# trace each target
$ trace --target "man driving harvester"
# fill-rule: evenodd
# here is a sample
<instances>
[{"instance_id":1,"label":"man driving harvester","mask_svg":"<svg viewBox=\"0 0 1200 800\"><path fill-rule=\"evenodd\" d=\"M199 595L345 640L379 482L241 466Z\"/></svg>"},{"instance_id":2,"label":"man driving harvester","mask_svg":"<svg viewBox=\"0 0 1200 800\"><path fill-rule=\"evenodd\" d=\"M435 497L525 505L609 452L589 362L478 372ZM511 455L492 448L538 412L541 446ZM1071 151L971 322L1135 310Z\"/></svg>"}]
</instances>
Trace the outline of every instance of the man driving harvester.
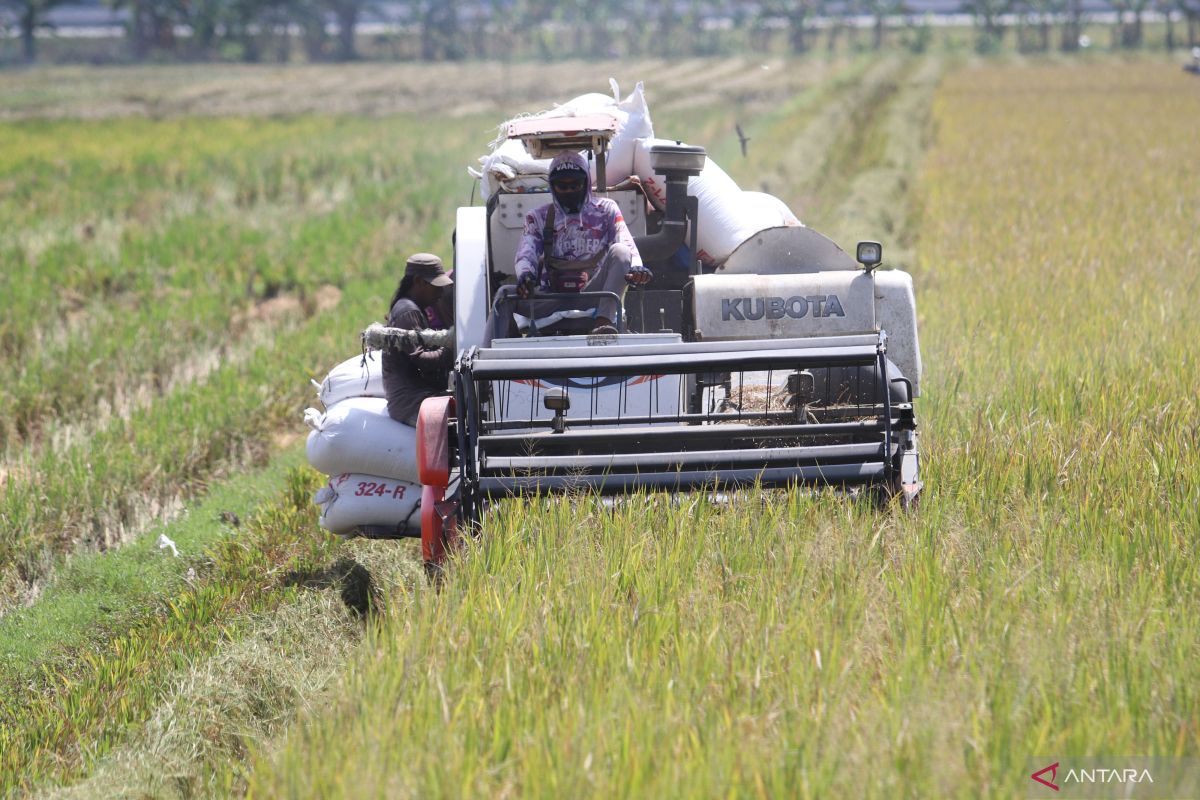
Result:
<instances>
[{"instance_id":1,"label":"man driving harvester","mask_svg":"<svg viewBox=\"0 0 1200 800\"><path fill-rule=\"evenodd\" d=\"M617 204L609 198L593 198L587 164L580 153L568 152L554 158L548 172L553 201L526 215L523 235L516 254L517 294L522 298L529 298L534 289L555 293L610 292L621 298L626 284L641 285L650 281L652 274L643 265L634 240L627 227ZM597 304L592 334L618 333L612 323L618 310L612 298L599 298ZM549 314L556 311L576 308L579 304L563 297L539 304L538 313Z\"/></svg>"}]
</instances>

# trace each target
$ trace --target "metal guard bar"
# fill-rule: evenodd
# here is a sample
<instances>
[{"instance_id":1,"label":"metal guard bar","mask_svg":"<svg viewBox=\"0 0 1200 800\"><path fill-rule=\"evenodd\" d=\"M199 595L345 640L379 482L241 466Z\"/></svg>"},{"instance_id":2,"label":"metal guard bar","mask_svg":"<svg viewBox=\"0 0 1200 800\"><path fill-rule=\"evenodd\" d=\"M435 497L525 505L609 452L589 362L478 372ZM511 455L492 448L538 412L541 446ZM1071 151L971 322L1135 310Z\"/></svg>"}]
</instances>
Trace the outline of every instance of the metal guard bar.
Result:
<instances>
[{"instance_id":1,"label":"metal guard bar","mask_svg":"<svg viewBox=\"0 0 1200 800\"><path fill-rule=\"evenodd\" d=\"M875 346L852 346L823 348L800 348L762 352L745 352L654 354L639 356L625 356L559 357L553 361L541 359L518 359L476 362L470 370L475 380L523 379L549 377L598 377L685 373L701 370L759 370L775 365L785 365L791 368L839 366L867 366L877 363L879 352Z\"/></svg>"},{"instance_id":2,"label":"metal guard bar","mask_svg":"<svg viewBox=\"0 0 1200 800\"><path fill-rule=\"evenodd\" d=\"M605 356L664 355L685 354L695 357L714 353L733 352L743 353L806 348L810 349L834 347L876 347L880 342L879 334L849 334L845 335L792 339L717 340L711 341L647 344L606 344L600 352ZM490 347L476 350L472 357L473 362L520 359L556 359L563 358L565 350L561 348L537 347Z\"/></svg>"},{"instance_id":3,"label":"metal guard bar","mask_svg":"<svg viewBox=\"0 0 1200 800\"><path fill-rule=\"evenodd\" d=\"M807 461L814 465L851 461L860 462L882 462L886 459L884 445L877 443L795 447L770 447L760 449L625 453L590 455L524 456L484 456L481 470L492 476L498 471L525 470L598 470L611 472L648 469L660 472L703 465L732 464L757 464L761 467L774 466L797 466Z\"/></svg>"},{"instance_id":4,"label":"metal guard bar","mask_svg":"<svg viewBox=\"0 0 1200 800\"><path fill-rule=\"evenodd\" d=\"M674 491L717 489L759 485L765 488L782 487L802 483L836 485L859 485L877 482L885 476L884 463L757 469L707 470L676 471L663 473L540 476L480 477L479 490L488 497L589 490L604 494L623 494L642 489L664 489Z\"/></svg>"},{"instance_id":5,"label":"metal guard bar","mask_svg":"<svg viewBox=\"0 0 1200 800\"><path fill-rule=\"evenodd\" d=\"M460 399L458 425L465 502L471 519L485 498L535 493L557 493L586 490L608 495L648 489L682 491L747 486L780 487L795 485L873 485L892 482L900 447L895 429L906 427L910 403L892 403L886 382L874 402L857 408L866 419L787 423L787 413L745 411L745 418L783 424L745 424L730 412L671 414L660 421L648 416L590 419L579 428L555 434L531 418L526 429L487 420L486 384L490 381L729 372L770 369L793 370L809 367L874 366L878 375L887 376L886 333L793 340L671 343L654 345L610 345L581 348L477 348L459 357L455 390Z\"/></svg>"},{"instance_id":6,"label":"metal guard bar","mask_svg":"<svg viewBox=\"0 0 1200 800\"><path fill-rule=\"evenodd\" d=\"M628 440L643 442L649 440L711 439L718 440L754 438L762 439L833 434L844 435L876 433L884 430L886 420L878 419L854 422L773 426L751 425L731 425L679 426L669 425L613 430L569 430L559 435L548 431L510 434L488 434L477 437L481 446L492 444L506 444L535 447L542 444L566 446L599 443L612 443ZM897 426L901 421L895 417L890 423Z\"/></svg>"},{"instance_id":7,"label":"metal guard bar","mask_svg":"<svg viewBox=\"0 0 1200 800\"><path fill-rule=\"evenodd\" d=\"M796 416L795 411L727 412L707 414L680 413L666 418L643 415L632 415L617 417L588 417L581 422L589 428L604 426L652 426L659 430L672 423L739 423L748 418L783 421L794 420ZM551 429L551 420L535 419L488 422L481 423L482 431L487 434L508 430L528 431L539 428ZM853 418L868 416L882 417L884 409L882 404L861 406L850 405L821 407L821 411L824 415ZM877 420L870 422L855 421L846 424L856 427L843 429L842 433L877 429L881 423ZM893 412L911 410L912 403L893 403ZM810 424L803 433L813 433L815 428ZM893 414L893 424L899 424L899 417ZM530 434L526 433L518 437L524 442ZM827 434L840 431L821 429ZM773 430L784 426L774 425L769 429ZM763 426L757 425L756 430L763 431Z\"/></svg>"}]
</instances>

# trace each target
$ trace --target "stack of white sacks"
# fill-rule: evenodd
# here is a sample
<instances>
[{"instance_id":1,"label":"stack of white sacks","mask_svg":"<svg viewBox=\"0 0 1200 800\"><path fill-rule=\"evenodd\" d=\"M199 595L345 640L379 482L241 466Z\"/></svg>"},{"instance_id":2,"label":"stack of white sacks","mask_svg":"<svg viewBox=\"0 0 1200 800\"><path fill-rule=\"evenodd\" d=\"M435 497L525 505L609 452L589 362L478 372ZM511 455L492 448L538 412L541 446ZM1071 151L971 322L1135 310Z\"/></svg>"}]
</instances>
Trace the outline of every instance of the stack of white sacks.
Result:
<instances>
[{"instance_id":1,"label":"stack of white sacks","mask_svg":"<svg viewBox=\"0 0 1200 800\"><path fill-rule=\"evenodd\" d=\"M377 351L347 359L333 369L322 383L313 382L325 412L310 407L305 413L305 420L312 429L307 441L307 457L312 466L330 477L328 485L317 492L313 499L321 509L320 526L334 533L349 533L359 526L379 525L394 526L406 522L413 527L419 526L419 509L421 493L416 464L416 429L395 421L388 416L381 372L381 356Z\"/></svg>"},{"instance_id":2,"label":"stack of white sacks","mask_svg":"<svg viewBox=\"0 0 1200 800\"><path fill-rule=\"evenodd\" d=\"M526 115L507 121L501 126L499 138L492 143L493 152L480 158L481 170L469 170L473 176L481 180L481 194L484 201L498 191L518 192L547 189L550 158L537 159L531 156L519 139L506 139L509 123L522 118L605 115L615 119L617 132L610 141L606 162L606 180L611 186L633 175L634 153L639 139L653 136L653 128L643 91L643 84L639 82L632 93L623 100L619 100L619 88L615 80L610 80L613 96L594 93L582 95L549 111ZM594 160L590 165L595 179L595 164Z\"/></svg>"},{"instance_id":3,"label":"stack of white sacks","mask_svg":"<svg viewBox=\"0 0 1200 800\"><path fill-rule=\"evenodd\" d=\"M689 179L688 193L697 197L699 205L698 256L709 267L719 266L741 244L765 229L784 226L802 226L801 222L779 198L763 193L742 191L733 179L709 157L700 175ZM642 83L638 83L632 93L621 101L616 80L609 80L614 95L586 94L548 111L530 116L581 116L599 114L611 116L617 122L617 132L611 141L606 163L606 175L609 185L615 185L631 176L637 176L646 191L661 203L665 201L666 187L664 178L650 168L650 149L657 145L674 144L674 140L656 139ZM470 172L481 181L481 193L485 201L497 191L517 192L546 190L550 159L533 159L520 141L504 138L510 120L501 127L502 132L491 153L480 158L481 170Z\"/></svg>"}]
</instances>

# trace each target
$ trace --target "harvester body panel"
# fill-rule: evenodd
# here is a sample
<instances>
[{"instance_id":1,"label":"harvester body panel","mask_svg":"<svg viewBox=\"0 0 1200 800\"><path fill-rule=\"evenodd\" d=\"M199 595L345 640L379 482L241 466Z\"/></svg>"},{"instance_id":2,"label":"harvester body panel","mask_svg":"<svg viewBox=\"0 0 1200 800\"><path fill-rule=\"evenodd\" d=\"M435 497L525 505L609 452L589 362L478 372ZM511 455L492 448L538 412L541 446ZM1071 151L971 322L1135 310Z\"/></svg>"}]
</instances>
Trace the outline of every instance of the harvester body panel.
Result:
<instances>
[{"instance_id":1,"label":"harvester body panel","mask_svg":"<svg viewBox=\"0 0 1200 800\"><path fill-rule=\"evenodd\" d=\"M682 385L678 376L653 374L596 376L590 367L585 367L580 374L549 374L527 364L569 364L581 352L603 354L623 345L650 347L660 344L679 344L682 338L676 333L642 335L624 334L601 336L555 336L494 340L487 352L498 363L517 365L515 373L521 377L489 380L488 392L494 401L492 411L494 421L505 423L538 422L553 419L554 413L543 405L542 398L546 390L557 388L564 390L567 394L576 424L586 425L586 417L613 417L637 413L668 418L678 414L682 401Z\"/></svg>"},{"instance_id":2,"label":"harvester body panel","mask_svg":"<svg viewBox=\"0 0 1200 800\"><path fill-rule=\"evenodd\" d=\"M888 335L888 357L912 383L914 397L920 394L921 366L916 326L917 322L911 276L900 270L849 271L836 270L794 273L740 274L719 273L694 277L694 317L698 333L704 341L723 340L810 338L818 336L885 331Z\"/></svg>"}]
</instances>

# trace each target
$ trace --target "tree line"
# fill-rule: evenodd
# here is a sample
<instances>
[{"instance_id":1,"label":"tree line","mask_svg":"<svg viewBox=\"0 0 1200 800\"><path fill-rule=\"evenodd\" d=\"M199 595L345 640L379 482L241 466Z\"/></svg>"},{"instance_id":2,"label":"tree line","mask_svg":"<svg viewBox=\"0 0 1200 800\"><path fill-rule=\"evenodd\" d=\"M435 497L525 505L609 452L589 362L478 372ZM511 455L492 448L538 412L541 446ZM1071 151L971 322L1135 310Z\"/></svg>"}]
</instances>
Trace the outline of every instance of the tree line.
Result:
<instances>
[{"instance_id":1,"label":"tree line","mask_svg":"<svg viewBox=\"0 0 1200 800\"><path fill-rule=\"evenodd\" d=\"M889 36L901 35L906 45L917 50L929 45L930 27L905 0L397 0L384 6L368 0L105 0L110 8L122 12L129 59L276 61L351 61L363 57L360 24L367 16L390 18L394 32L375 36L372 56L431 61L510 57L537 58L712 55L739 51L804 53L817 48L882 48ZM1073 50L1079 47L1087 17L1082 0L963 0L960 10L975 19L977 49L999 48L1009 38L1023 51ZM1150 10L1166 16L1165 46L1196 46L1200 38L1200 0L1106 0L1117 15L1112 44L1117 47L1144 46L1144 18ZM48 26L52 10L73 0L0 0L0 20L7 16L20 40L23 59L37 60L38 31ZM1176 19L1184 21L1186 31L1176 31Z\"/></svg>"}]
</instances>

